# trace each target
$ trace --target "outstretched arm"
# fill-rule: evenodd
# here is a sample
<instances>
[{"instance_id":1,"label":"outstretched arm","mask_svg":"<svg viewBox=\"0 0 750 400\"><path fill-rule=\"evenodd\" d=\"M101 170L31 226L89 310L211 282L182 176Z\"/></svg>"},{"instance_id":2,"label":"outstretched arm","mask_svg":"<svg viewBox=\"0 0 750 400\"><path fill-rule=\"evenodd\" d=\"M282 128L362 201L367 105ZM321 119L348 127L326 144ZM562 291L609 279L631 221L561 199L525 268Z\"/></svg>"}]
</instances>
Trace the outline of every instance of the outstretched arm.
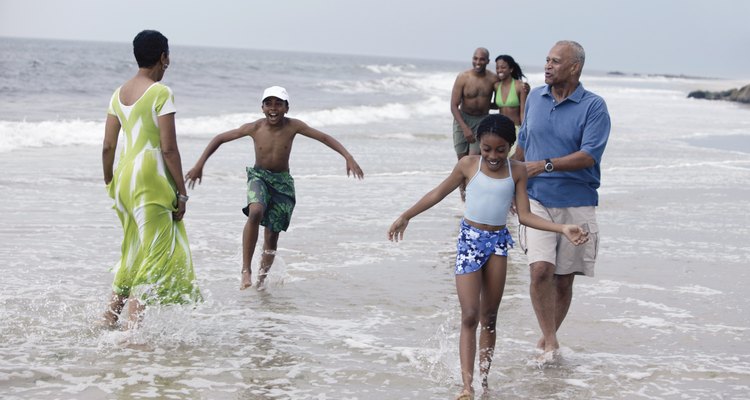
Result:
<instances>
[{"instance_id":1,"label":"outstretched arm","mask_svg":"<svg viewBox=\"0 0 750 400\"><path fill-rule=\"evenodd\" d=\"M299 121L300 126L298 129L298 133L319 141L343 156L346 161L346 165L347 177L351 174L358 179L363 179L364 175L362 170L351 154L347 150L340 142L331 136L309 126L305 122Z\"/></svg>"},{"instance_id":2,"label":"outstretched arm","mask_svg":"<svg viewBox=\"0 0 750 400\"><path fill-rule=\"evenodd\" d=\"M464 181L465 177L461 167L462 164L460 160L454 168L450 175L436 187L426 194L417 202L394 221L390 227L387 235L389 240L398 242L403 239L404 232L408 224L410 219L427 210L438 203L458 187ZM466 156L463 160L469 160Z\"/></svg>"},{"instance_id":3,"label":"outstretched arm","mask_svg":"<svg viewBox=\"0 0 750 400\"><path fill-rule=\"evenodd\" d=\"M188 181L188 185L192 190L194 188L196 179L200 185L202 178L202 171L205 164L209 157L219 148L221 144L249 135L252 130L253 123L245 124L238 128L219 134L212 139L192 169L187 173L185 177Z\"/></svg>"},{"instance_id":4,"label":"outstretched arm","mask_svg":"<svg viewBox=\"0 0 750 400\"><path fill-rule=\"evenodd\" d=\"M530 210L530 206L527 191L527 176L526 171L522 168L514 168L513 173L518 175L516 182L515 197L515 201L519 222L524 225L532 228L564 234L569 241L575 245L579 245L588 241L588 232L585 232L580 226L569 224L558 224L544 219L534 214Z\"/></svg>"}]
</instances>

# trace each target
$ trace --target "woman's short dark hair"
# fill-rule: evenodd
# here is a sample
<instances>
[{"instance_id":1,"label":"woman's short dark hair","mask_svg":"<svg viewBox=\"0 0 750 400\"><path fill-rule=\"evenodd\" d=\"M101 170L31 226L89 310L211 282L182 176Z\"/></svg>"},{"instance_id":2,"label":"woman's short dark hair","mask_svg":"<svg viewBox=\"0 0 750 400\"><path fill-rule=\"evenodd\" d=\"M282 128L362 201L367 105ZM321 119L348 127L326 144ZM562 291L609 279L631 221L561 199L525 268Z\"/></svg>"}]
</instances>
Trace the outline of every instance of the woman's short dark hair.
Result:
<instances>
[{"instance_id":1,"label":"woman's short dark hair","mask_svg":"<svg viewBox=\"0 0 750 400\"><path fill-rule=\"evenodd\" d=\"M479 125L476 136L478 142L484 135L492 134L505 139L511 147L516 141L516 136L515 125L511 119L501 114L491 114L482 120Z\"/></svg>"},{"instance_id":2,"label":"woman's short dark hair","mask_svg":"<svg viewBox=\"0 0 750 400\"><path fill-rule=\"evenodd\" d=\"M146 68L151 67L157 64L161 58L162 54L169 54L168 40L164 35L157 31L153 30L143 30L134 37L133 42L133 49L134 55L138 64L139 68Z\"/></svg>"}]
</instances>

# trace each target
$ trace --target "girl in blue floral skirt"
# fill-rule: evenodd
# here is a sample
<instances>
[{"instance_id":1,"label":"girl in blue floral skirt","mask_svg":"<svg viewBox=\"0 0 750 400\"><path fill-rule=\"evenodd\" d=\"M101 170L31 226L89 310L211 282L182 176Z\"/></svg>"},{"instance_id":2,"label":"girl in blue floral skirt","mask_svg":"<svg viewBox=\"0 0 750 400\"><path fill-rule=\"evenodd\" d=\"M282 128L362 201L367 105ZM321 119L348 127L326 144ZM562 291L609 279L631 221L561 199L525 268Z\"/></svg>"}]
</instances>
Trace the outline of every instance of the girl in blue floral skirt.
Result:
<instances>
[{"instance_id":1,"label":"girl in blue floral skirt","mask_svg":"<svg viewBox=\"0 0 750 400\"><path fill-rule=\"evenodd\" d=\"M563 225L550 222L531 213L526 189L527 181L527 171L524 163L508 159L509 152L516 139L514 122L502 115L494 114L484 118L479 127L477 133L481 154L462 157L448 177L395 220L388 231L388 240L395 241L401 240L410 219L434 206L462 184L466 186L466 208L459 230L455 271L456 288L461 308L461 327L459 348L463 388L457 399L472 399L474 395L472 386L476 347L476 329L481 324L479 340L480 373L483 389L487 388L487 377L490 367L496 339L495 328L497 315L505 284L507 265L507 252L514 242L506 226L506 222L514 201L520 223L533 228L561 233L576 246L588 241L587 233L582 227L575 225Z\"/></svg>"}]
</instances>

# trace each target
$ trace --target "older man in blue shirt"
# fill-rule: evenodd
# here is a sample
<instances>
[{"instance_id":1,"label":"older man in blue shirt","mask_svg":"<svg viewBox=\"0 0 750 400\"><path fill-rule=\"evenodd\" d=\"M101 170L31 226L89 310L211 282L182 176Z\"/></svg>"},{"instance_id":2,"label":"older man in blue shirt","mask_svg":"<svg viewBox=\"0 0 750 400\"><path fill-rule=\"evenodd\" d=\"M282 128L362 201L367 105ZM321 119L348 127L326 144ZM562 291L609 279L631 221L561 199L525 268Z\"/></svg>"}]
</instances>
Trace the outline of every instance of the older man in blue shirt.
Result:
<instances>
[{"instance_id":1,"label":"older man in blue shirt","mask_svg":"<svg viewBox=\"0 0 750 400\"><path fill-rule=\"evenodd\" d=\"M609 136L611 124L606 104L601 97L585 89L579 81L585 58L585 52L581 45L572 41L560 41L555 44L548 54L545 66L545 86L533 89L528 96L523 124L519 132L518 147L513 158L526 162L528 177L528 193L533 213L557 223L582 225L589 233L589 242L582 246L573 246L558 234L522 227L519 234L522 246L527 255L531 274L530 294L534 310L543 335L537 345L542 352L540 362L554 361L558 356L559 344L556 333L566 316L572 300L572 288L575 275L593 276L599 240L595 209L598 204L598 189L600 185L600 163Z\"/></svg>"}]
</instances>

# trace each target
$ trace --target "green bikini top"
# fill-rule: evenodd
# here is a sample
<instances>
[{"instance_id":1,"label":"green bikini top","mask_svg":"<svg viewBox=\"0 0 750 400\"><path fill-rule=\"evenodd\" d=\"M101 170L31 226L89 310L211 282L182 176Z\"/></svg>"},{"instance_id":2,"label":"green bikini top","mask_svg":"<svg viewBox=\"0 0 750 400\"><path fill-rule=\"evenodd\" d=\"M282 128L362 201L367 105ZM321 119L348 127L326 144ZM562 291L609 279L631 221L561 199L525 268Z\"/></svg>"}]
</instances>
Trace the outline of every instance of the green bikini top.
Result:
<instances>
[{"instance_id":1,"label":"green bikini top","mask_svg":"<svg viewBox=\"0 0 750 400\"><path fill-rule=\"evenodd\" d=\"M515 86L515 79L511 79L511 84L509 92L505 102L502 101L502 92L501 94L502 83L499 84L495 96L495 102L498 107L519 107L520 105L519 97L518 97Z\"/></svg>"}]
</instances>

